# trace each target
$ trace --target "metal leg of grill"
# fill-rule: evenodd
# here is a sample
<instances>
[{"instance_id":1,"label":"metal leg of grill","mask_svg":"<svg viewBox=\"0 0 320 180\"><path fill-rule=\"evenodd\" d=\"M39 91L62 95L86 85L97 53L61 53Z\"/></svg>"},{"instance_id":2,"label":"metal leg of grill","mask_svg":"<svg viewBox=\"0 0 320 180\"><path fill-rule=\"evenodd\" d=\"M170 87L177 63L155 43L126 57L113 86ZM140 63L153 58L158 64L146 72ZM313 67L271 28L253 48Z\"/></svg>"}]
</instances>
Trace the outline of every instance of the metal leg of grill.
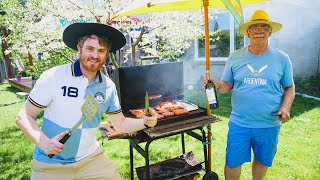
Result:
<instances>
[{"instance_id":1,"label":"metal leg of grill","mask_svg":"<svg viewBox=\"0 0 320 180\"><path fill-rule=\"evenodd\" d=\"M202 138L203 148L204 153L205 167L207 173L209 169L208 159L207 150L207 146L206 142L207 144L206 140L207 141L206 137L206 133L203 127L201 129L202 134Z\"/></svg>"},{"instance_id":2,"label":"metal leg of grill","mask_svg":"<svg viewBox=\"0 0 320 180\"><path fill-rule=\"evenodd\" d=\"M152 141L153 140L149 141L146 143L145 149L146 155L145 159L146 167L146 179L149 180L150 178L150 173L149 158L149 147Z\"/></svg>"},{"instance_id":3,"label":"metal leg of grill","mask_svg":"<svg viewBox=\"0 0 320 180\"><path fill-rule=\"evenodd\" d=\"M184 133L181 133L181 137L182 149L182 154L185 154L185 144Z\"/></svg>"},{"instance_id":4,"label":"metal leg of grill","mask_svg":"<svg viewBox=\"0 0 320 180\"><path fill-rule=\"evenodd\" d=\"M134 146L130 145L130 174L131 180L134 180L134 171L133 156L133 147Z\"/></svg>"}]
</instances>

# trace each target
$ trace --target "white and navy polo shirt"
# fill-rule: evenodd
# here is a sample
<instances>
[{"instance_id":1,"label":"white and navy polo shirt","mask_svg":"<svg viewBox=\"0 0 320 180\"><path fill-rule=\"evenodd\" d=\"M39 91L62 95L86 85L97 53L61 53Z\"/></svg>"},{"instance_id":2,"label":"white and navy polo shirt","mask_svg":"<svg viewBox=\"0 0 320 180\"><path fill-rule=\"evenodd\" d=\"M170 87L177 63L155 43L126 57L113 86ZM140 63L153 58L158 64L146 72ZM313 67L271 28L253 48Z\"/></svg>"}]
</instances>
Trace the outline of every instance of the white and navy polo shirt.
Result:
<instances>
[{"instance_id":1,"label":"white and navy polo shirt","mask_svg":"<svg viewBox=\"0 0 320 180\"><path fill-rule=\"evenodd\" d=\"M89 92L95 98L100 105L100 107L94 118L90 122L86 120L83 123L72 135L65 144L65 149L59 154L50 159L45 152L36 146L34 151L33 158L39 161L48 163L57 164L55 163L63 164L72 163L86 157L94 152L98 148L99 144L96 139L96 131L100 123L101 117L104 113L113 114L120 113L121 109L115 85L111 79L99 72L95 80L89 83L87 78L81 73L79 60L73 63L62 65L52 68L44 72L36 83L29 96L28 99L34 106L41 108L45 108L44 112L43 121L41 128L44 133L50 138L51 138L67 130L70 130L82 117L81 108Z\"/></svg>"}]
</instances>

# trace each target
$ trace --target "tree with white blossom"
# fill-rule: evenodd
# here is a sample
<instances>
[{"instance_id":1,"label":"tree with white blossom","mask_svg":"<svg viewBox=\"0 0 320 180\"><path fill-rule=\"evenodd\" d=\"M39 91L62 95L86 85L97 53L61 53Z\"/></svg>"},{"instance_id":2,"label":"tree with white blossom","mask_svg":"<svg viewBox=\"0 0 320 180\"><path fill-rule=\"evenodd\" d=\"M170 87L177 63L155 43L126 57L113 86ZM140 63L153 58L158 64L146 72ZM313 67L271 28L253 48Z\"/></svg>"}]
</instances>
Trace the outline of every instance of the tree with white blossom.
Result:
<instances>
[{"instance_id":1,"label":"tree with white blossom","mask_svg":"<svg viewBox=\"0 0 320 180\"><path fill-rule=\"evenodd\" d=\"M8 38L9 48L5 53L14 52L18 54L29 52L35 57L41 52L45 57L59 54L71 60L71 55L72 51L65 46L61 39L64 27L62 22L68 24L78 21L84 21L99 22L111 25L119 29L126 35L132 36L134 47L129 45L128 50L124 53L133 54L139 50L143 50L143 52L152 56L160 56L160 58L165 58L176 59L184 53L186 49L190 47L191 41L199 35L199 24L202 20L202 16L195 12L181 11L177 12L157 13L144 16L139 16L142 21L130 23L115 19L113 19L114 15L132 2L132 0L93 0L89 1L67 0L2 0L0 3L7 13L6 18L1 20L0 22L10 30ZM145 31L136 31L131 29L141 28ZM135 56L132 63L136 64ZM153 48L155 44L157 48Z\"/></svg>"}]
</instances>

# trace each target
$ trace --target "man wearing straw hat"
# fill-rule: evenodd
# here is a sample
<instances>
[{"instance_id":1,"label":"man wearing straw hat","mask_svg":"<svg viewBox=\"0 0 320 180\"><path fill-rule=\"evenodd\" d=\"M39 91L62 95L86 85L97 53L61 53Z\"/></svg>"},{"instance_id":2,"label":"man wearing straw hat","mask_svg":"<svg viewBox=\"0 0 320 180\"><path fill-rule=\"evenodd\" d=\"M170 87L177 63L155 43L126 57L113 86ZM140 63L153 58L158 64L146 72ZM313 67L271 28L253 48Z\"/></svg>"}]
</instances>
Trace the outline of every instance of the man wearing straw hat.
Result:
<instances>
[{"instance_id":1,"label":"man wearing straw hat","mask_svg":"<svg viewBox=\"0 0 320 180\"><path fill-rule=\"evenodd\" d=\"M270 46L268 40L271 35L281 29L282 25L276 22L271 21L269 15L265 12L261 10L256 10L252 16L249 22L240 25L240 32L250 39L250 45L231 54L226 64L222 81L218 82L211 78L217 88L218 93L225 93L232 90L232 111L230 117L226 153L225 178L231 180L240 178L241 170L241 165L246 162L251 162L251 148L254 154L252 166L252 179L263 179L267 172L268 168L272 166L272 162L277 150L278 136L281 124L289 120L291 107L294 99L295 89L293 79L293 72L291 62L287 54ZM206 78L204 84L208 83Z\"/></svg>"},{"instance_id":2,"label":"man wearing straw hat","mask_svg":"<svg viewBox=\"0 0 320 180\"><path fill-rule=\"evenodd\" d=\"M17 117L16 122L26 136L36 145L34 151L32 165L32 172L31 179L37 180L93 179L108 179L117 180L121 178L114 163L105 156L96 139L96 131L99 126L102 115L106 113L113 126L118 133L131 133L148 127L154 127L157 122L156 115L152 109L148 109L153 116L142 119L125 118L122 113L116 90L115 85L109 78L99 71L103 66L109 53L117 51L124 46L126 41L124 36L121 32L114 28L103 24L93 23L76 23L67 27L64 31L63 36L63 40L66 45L72 49L77 50L80 54L80 59L72 63L63 65L52 68L42 73ZM98 110L91 121L84 121L72 134L65 144L59 142L61 138L68 134L70 130L82 116L81 107L90 93L99 104ZM35 121L37 115L45 108L41 129ZM116 135L110 133L109 136ZM49 155L53 155L52 159Z\"/></svg>"}]
</instances>

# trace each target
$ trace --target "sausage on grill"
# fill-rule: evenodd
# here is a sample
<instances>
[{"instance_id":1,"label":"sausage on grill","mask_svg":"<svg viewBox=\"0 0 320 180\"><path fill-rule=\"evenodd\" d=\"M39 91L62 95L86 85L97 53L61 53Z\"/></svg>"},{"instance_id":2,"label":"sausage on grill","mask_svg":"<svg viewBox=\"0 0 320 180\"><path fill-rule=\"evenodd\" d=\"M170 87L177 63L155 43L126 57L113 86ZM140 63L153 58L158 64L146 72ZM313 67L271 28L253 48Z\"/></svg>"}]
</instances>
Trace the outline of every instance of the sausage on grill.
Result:
<instances>
[{"instance_id":1,"label":"sausage on grill","mask_svg":"<svg viewBox=\"0 0 320 180\"><path fill-rule=\"evenodd\" d=\"M185 109L177 109L173 110L174 114L177 115L181 115L188 114L188 111Z\"/></svg>"},{"instance_id":2,"label":"sausage on grill","mask_svg":"<svg viewBox=\"0 0 320 180\"><path fill-rule=\"evenodd\" d=\"M168 109L160 109L159 112L160 113L162 114L166 112L170 112L169 111Z\"/></svg>"},{"instance_id":3,"label":"sausage on grill","mask_svg":"<svg viewBox=\"0 0 320 180\"><path fill-rule=\"evenodd\" d=\"M165 113L161 113L166 117L174 116L174 113L172 112L163 112Z\"/></svg>"}]
</instances>

